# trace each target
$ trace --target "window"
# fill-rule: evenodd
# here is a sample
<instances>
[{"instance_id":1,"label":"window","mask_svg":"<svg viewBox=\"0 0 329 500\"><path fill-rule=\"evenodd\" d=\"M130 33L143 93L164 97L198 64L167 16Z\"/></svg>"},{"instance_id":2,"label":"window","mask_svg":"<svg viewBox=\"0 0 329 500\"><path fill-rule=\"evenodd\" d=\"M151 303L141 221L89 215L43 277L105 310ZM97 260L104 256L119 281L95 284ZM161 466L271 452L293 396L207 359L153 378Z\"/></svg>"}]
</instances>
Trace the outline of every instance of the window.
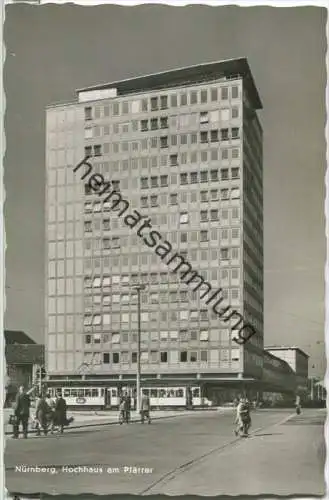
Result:
<instances>
[{"instance_id":1,"label":"window","mask_svg":"<svg viewBox=\"0 0 329 500\"><path fill-rule=\"evenodd\" d=\"M198 176L197 172L192 172L190 175L190 182L193 183L197 183L198 181Z\"/></svg>"},{"instance_id":2,"label":"window","mask_svg":"<svg viewBox=\"0 0 329 500\"><path fill-rule=\"evenodd\" d=\"M201 112L200 115L200 124L203 124L208 123L209 119L208 114L208 112Z\"/></svg>"},{"instance_id":3,"label":"window","mask_svg":"<svg viewBox=\"0 0 329 500\"><path fill-rule=\"evenodd\" d=\"M240 177L239 172L239 168L237 167L235 167L231 169L232 177L232 179L236 179Z\"/></svg>"},{"instance_id":4,"label":"window","mask_svg":"<svg viewBox=\"0 0 329 500\"><path fill-rule=\"evenodd\" d=\"M84 111L85 113L85 120L91 120L92 118L92 107L85 107Z\"/></svg>"},{"instance_id":5,"label":"window","mask_svg":"<svg viewBox=\"0 0 329 500\"><path fill-rule=\"evenodd\" d=\"M216 88L212 88L211 91L211 100L212 102L216 102L218 99L218 89Z\"/></svg>"},{"instance_id":6,"label":"window","mask_svg":"<svg viewBox=\"0 0 329 500\"><path fill-rule=\"evenodd\" d=\"M187 104L187 95L186 93L182 93L180 96L180 106L186 106Z\"/></svg>"},{"instance_id":7,"label":"window","mask_svg":"<svg viewBox=\"0 0 329 500\"><path fill-rule=\"evenodd\" d=\"M218 200L218 191L216 188L215 190L211 190L210 193L210 195L211 201L215 201Z\"/></svg>"},{"instance_id":8,"label":"window","mask_svg":"<svg viewBox=\"0 0 329 500\"><path fill-rule=\"evenodd\" d=\"M151 118L151 130L157 130L158 128L158 120L157 118L153 118L152 120ZM145 120L146 122L148 121L146 120Z\"/></svg>"},{"instance_id":9,"label":"window","mask_svg":"<svg viewBox=\"0 0 329 500\"><path fill-rule=\"evenodd\" d=\"M232 139L236 139L239 138L239 128L232 128L231 131L231 135Z\"/></svg>"},{"instance_id":10,"label":"window","mask_svg":"<svg viewBox=\"0 0 329 500\"><path fill-rule=\"evenodd\" d=\"M221 180L227 180L229 179L228 170L229 169L221 169Z\"/></svg>"},{"instance_id":11,"label":"window","mask_svg":"<svg viewBox=\"0 0 329 500\"><path fill-rule=\"evenodd\" d=\"M228 131L229 132L227 128L223 129L221 129L221 139L222 141L226 141L229 140L229 135Z\"/></svg>"},{"instance_id":12,"label":"window","mask_svg":"<svg viewBox=\"0 0 329 500\"><path fill-rule=\"evenodd\" d=\"M118 102L114 102L113 104L112 111L113 116L118 116L119 114L120 109L119 108L119 104Z\"/></svg>"},{"instance_id":13,"label":"window","mask_svg":"<svg viewBox=\"0 0 329 500\"><path fill-rule=\"evenodd\" d=\"M161 187L167 187L168 185L168 176L166 175L161 175L160 178Z\"/></svg>"},{"instance_id":14,"label":"window","mask_svg":"<svg viewBox=\"0 0 329 500\"><path fill-rule=\"evenodd\" d=\"M227 100L228 98L228 87L222 87L221 90L221 99L223 100Z\"/></svg>"},{"instance_id":15,"label":"window","mask_svg":"<svg viewBox=\"0 0 329 500\"><path fill-rule=\"evenodd\" d=\"M200 182L208 182L208 171L201 171L200 174Z\"/></svg>"},{"instance_id":16,"label":"window","mask_svg":"<svg viewBox=\"0 0 329 500\"><path fill-rule=\"evenodd\" d=\"M109 364L110 362L110 354L108 353L103 353L103 363L105 364Z\"/></svg>"},{"instance_id":17,"label":"window","mask_svg":"<svg viewBox=\"0 0 329 500\"><path fill-rule=\"evenodd\" d=\"M160 101L161 109L167 109L168 107L168 97L166 96L160 96Z\"/></svg>"},{"instance_id":18,"label":"window","mask_svg":"<svg viewBox=\"0 0 329 500\"><path fill-rule=\"evenodd\" d=\"M170 101L171 107L177 107L177 95L173 94L170 97Z\"/></svg>"},{"instance_id":19,"label":"window","mask_svg":"<svg viewBox=\"0 0 329 500\"><path fill-rule=\"evenodd\" d=\"M177 166L178 164L178 155L176 154L172 155L170 155L170 165L173 166Z\"/></svg>"},{"instance_id":20,"label":"window","mask_svg":"<svg viewBox=\"0 0 329 500\"><path fill-rule=\"evenodd\" d=\"M200 194L200 201L203 202L207 202L208 200L208 192L206 191L201 191Z\"/></svg>"},{"instance_id":21,"label":"window","mask_svg":"<svg viewBox=\"0 0 329 500\"><path fill-rule=\"evenodd\" d=\"M115 352L112 354L113 358L113 362L114 364L118 364L120 360L120 353L116 352Z\"/></svg>"},{"instance_id":22,"label":"window","mask_svg":"<svg viewBox=\"0 0 329 500\"><path fill-rule=\"evenodd\" d=\"M232 151L232 159L240 158L239 157L239 149L237 148L233 148Z\"/></svg>"},{"instance_id":23,"label":"window","mask_svg":"<svg viewBox=\"0 0 329 500\"><path fill-rule=\"evenodd\" d=\"M180 216L180 223L183 224L188 223L189 218L188 213L181 213Z\"/></svg>"},{"instance_id":24,"label":"window","mask_svg":"<svg viewBox=\"0 0 329 500\"><path fill-rule=\"evenodd\" d=\"M202 131L200 134L200 139L201 143L207 143L208 141L208 132L206 131Z\"/></svg>"},{"instance_id":25,"label":"window","mask_svg":"<svg viewBox=\"0 0 329 500\"><path fill-rule=\"evenodd\" d=\"M183 362L187 362L187 351L181 351L180 354L180 361Z\"/></svg>"},{"instance_id":26,"label":"window","mask_svg":"<svg viewBox=\"0 0 329 500\"><path fill-rule=\"evenodd\" d=\"M166 117L161 117L160 119L160 123L161 129L169 128L168 127L168 118Z\"/></svg>"},{"instance_id":27,"label":"window","mask_svg":"<svg viewBox=\"0 0 329 500\"><path fill-rule=\"evenodd\" d=\"M218 210L216 209L214 209L210 211L211 216L211 220L218 220Z\"/></svg>"},{"instance_id":28,"label":"window","mask_svg":"<svg viewBox=\"0 0 329 500\"><path fill-rule=\"evenodd\" d=\"M152 97L151 100L151 111L159 110L158 109L158 98L156 97Z\"/></svg>"},{"instance_id":29,"label":"window","mask_svg":"<svg viewBox=\"0 0 329 500\"><path fill-rule=\"evenodd\" d=\"M182 232L180 236L180 240L182 243L186 243L188 239L187 237L187 233L186 232Z\"/></svg>"},{"instance_id":30,"label":"window","mask_svg":"<svg viewBox=\"0 0 329 500\"><path fill-rule=\"evenodd\" d=\"M170 204L173 205L177 205L177 194L170 194Z\"/></svg>"},{"instance_id":31,"label":"window","mask_svg":"<svg viewBox=\"0 0 329 500\"><path fill-rule=\"evenodd\" d=\"M141 188L143 189L147 189L148 187L148 179L147 177L143 177L142 179L141 177Z\"/></svg>"},{"instance_id":32,"label":"window","mask_svg":"<svg viewBox=\"0 0 329 500\"><path fill-rule=\"evenodd\" d=\"M206 330L201 330L200 333L200 341L208 341L209 339L209 332Z\"/></svg>"},{"instance_id":33,"label":"window","mask_svg":"<svg viewBox=\"0 0 329 500\"><path fill-rule=\"evenodd\" d=\"M229 250L226 248L222 248L220 251L221 258L222 260L226 260L229 259Z\"/></svg>"},{"instance_id":34,"label":"window","mask_svg":"<svg viewBox=\"0 0 329 500\"><path fill-rule=\"evenodd\" d=\"M231 193L231 198L234 199L239 199L240 197L240 189L238 188L232 188Z\"/></svg>"},{"instance_id":35,"label":"window","mask_svg":"<svg viewBox=\"0 0 329 500\"><path fill-rule=\"evenodd\" d=\"M147 112L148 110L148 100L146 99L142 99L141 103L142 105L142 112Z\"/></svg>"},{"instance_id":36,"label":"window","mask_svg":"<svg viewBox=\"0 0 329 500\"><path fill-rule=\"evenodd\" d=\"M226 200L229 199L229 190L227 189L221 189L221 198L222 200Z\"/></svg>"},{"instance_id":37,"label":"window","mask_svg":"<svg viewBox=\"0 0 329 500\"><path fill-rule=\"evenodd\" d=\"M232 107L231 113L232 119L234 119L239 117L239 108L237 107Z\"/></svg>"},{"instance_id":38,"label":"window","mask_svg":"<svg viewBox=\"0 0 329 500\"><path fill-rule=\"evenodd\" d=\"M208 241L208 231L204 230L202 231L200 231L200 240L201 242L205 242Z\"/></svg>"},{"instance_id":39,"label":"window","mask_svg":"<svg viewBox=\"0 0 329 500\"><path fill-rule=\"evenodd\" d=\"M225 148L223 149L222 150L222 159L224 160L228 159L228 150L229 149Z\"/></svg>"},{"instance_id":40,"label":"window","mask_svg":"<svg viewBox=\"0 0 329 500\"><path fill-rule=\"evenodd\" d=\"M180 174L180 182L183 186L184 185L188 184L188 178L187 173L184 173Z\"/></svg>"},{"instance_id":41,"label":"window","mask_svg":"<svg viewBox=\"0 0 329 500\"><path fill-rule=\"evenodd\" d=\"M207 222L208 220L208 214L207 210L204 210L200 212L200 221L203 222Z\"/></svg>"},{"instance_id":42,"label":"window","mask_svg":"<svg viewBox=\"0 0 329 500\"><path fill-rule=\"evenodd\" d=\"M152 195L150 198L151 202L151 206L153 207L158 206L158 196L156 195Z\"/></svg>"},{"instance_id":43,"label":"window","mask_svg":"<svg viewBox=\"0 0 329 500\"><path fill-rule=\"evenodd\" d=\"M208 91L206 90L201 90L201 96L200 94L201 99L201 103L207 103L208 99Z\"/></svg>"},{"instance_id":44,"label":"window","mask_svg":"<svg viewBox=\"0 0 329 500\"><path fill-rule=\"evenodd\" d=\"M88 157L92 156L92 146L86 146L84 149L85 153L85 157L87 157L88 155Z\"/></svg>"},{"instance_id":45,"label":"window","mask_svg":"<svg viewBox=\"0 0 329 500\"><path fill-rule=\"evenodd\" d=\"M164 363L168 361L168 353L166 352L161 352L160 355L160 360L163 364Z\"/></svg>"},{"instance_id":46,"label":"window","mask_svg":"<svg viewBox=\"0 0 329 500\"><path fill-rule=\"evenodd\" d=\"M160 147L163 148L167 148L168 146L168 137L166 136L162 136L164 137L160 137Z\"/></svg>"},{"instance_id":47,"label":"window","mask_svg":"<svg viewBox=\"0 0 329 500\"><path fill-rule=\"evenodd\" d=\"M151 177L151 188L158 187L158 177L154 176L156 177Z\"/></svg>"},{"instance_id":48,"label":"window","mask_svg":"<svg viewBox=\"0 0 329 500\"><path fill-rule=\"evenodd\" d=\"M197 104L198 100L198 95L197 91L191 91L190 96L190 104L192 104L190 105Z\"/></svg>"},{"instance_id":49,"label":"window","mask_svg":"<svg viewBox=\"0 0 329 500\"><path fill-rule=\"evenodd\" d=\"M218 130L211 130L211 142L218 142L219 139L218 134Z\"/></svg>"},{"instance_id":50,"label":"window","mask_svg":"<svg viewBox=\"0 0 329 500\"><path fill-rule=\"evenodd\" d=\"M187 143L187 136L186 134L182 134L180 137L180 144L182 145L186 145Z\"/></svg>"},{"instance_id":51,"label":"window","mask_svg":"<svg viewBox=\"0 0 329 500\"><path fill-rule=\"evenodd\" d=\"M102 154L102 150L101 145L94 145L94 156L101 156Z\"/></svg>"},{"instance_id":52,"label":"window","mask_svg":"<svg viewBox=\"0 0 329 500\"><path fill-rule=\"evenodd\" d=\"M208 351L201 351L200 354L200 361L205 362L207 362L207 357L208 359L207 352Z\"/></svg>"},{"instance_id":53,"label":"window","mask_svg":"<svg viewBox=\"0 0 329 500\"><path fill-rule=\"evenodd\" d=\"M91 344L91 335L85 335L85 344Z\"/></svg>"},{"instance_id":54,"label":"window","mask_svg":"<svg viewBox=\"0 0 329 500\"><path fill-rule=\"evenodd\" d=\"M232 86L231 91L231 95L232 99L235 99L239 97L239 90L238 86Z\"/></svg>"},{"instance_id":55,"label":"window","mask_svg":"<svg viewBox=\"0 0 329 500\"><path fill-rule=\"evenodd\" d=\"M215 170L211 170L210 173L211 181L218 181L218 171L217 169Z\"/></svg>"},{"instance_id":56,"label":"window","mask_svg":"<svg viewBox=\"0 0 329 500\"><path fill-rule=\"evenodd\" d=\"M91 221L85 221L84 224L84 231L87 232L91 232L92 230L92 225Z\"/></svg>"},{"instance_id":57,"label":"window","mask_svg":"<svg viewBox=\"0 0 329 500\"><path fill-rule=\"evenodd\" d=\"M141 123L141 131L147 131L148 129L148 120L142 120Z\"/></svg>"},{"instance_id":58,"label":"window","mask_svg":"<svg viewBox=\"0 0 329 500\"><path fill-rule=\"evenodd\" d=\"M110 239L108 238L103 238L103 248L106 249L110 249Z\"/></svg>"}]
</instances>

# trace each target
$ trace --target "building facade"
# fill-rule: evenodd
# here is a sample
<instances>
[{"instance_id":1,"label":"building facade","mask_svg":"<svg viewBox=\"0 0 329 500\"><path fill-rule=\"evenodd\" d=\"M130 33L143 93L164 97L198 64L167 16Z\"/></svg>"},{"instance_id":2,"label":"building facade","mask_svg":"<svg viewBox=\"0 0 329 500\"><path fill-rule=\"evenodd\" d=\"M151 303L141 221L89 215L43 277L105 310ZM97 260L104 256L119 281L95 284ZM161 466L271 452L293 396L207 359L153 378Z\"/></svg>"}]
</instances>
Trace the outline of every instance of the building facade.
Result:
<instances>
[{"instance_id":1,"label":"building facade","mask_svg":"<svg viewBox=\"0 0 329 500\"><path fill-rule=\"evenodd\" d=\"M50 380L135 380L137 363L138 319L136 284L147 285L141 296L141 354L142 380L162 384L183 381L198 383L238 383L261 379L263 364L263 214L262 131L257 115L262 106L246 59L242 58L174 70L79 90L77 102L48 106L47 111L47 171L46 204L47 262L46 333L47 370ZM243 346L235 342L237 320L222 321L207 302L203 292L220 289L221 308L229 305L254 327L257 332ZM183 257L205 282L200 286L181 277L187 268L179 267L179 259L170 263L146 243L152 230L157 232L157 242L169 242L173 253ZM100 196L88 181L89 167L85 164L74 170L86 156L94 174L99 174L129 202L129 209L122 215L122 205L115 207L107 192ZM135 227L126 223L124 218L135 211L149 223L141 231L142 223Z\"/></svg>"}]
</instances>

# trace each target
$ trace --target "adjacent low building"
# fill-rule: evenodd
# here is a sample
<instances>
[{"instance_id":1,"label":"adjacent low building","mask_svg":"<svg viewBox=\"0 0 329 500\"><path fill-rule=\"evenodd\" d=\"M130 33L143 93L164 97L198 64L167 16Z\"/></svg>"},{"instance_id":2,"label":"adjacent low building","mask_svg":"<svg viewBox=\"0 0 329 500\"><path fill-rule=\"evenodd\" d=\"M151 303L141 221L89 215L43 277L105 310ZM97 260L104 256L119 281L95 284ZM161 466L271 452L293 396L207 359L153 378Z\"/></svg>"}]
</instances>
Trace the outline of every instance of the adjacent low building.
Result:
<instances>
[{"instance_id":1,"label":"adjacent low building","mask_svg":"<svg viewBox=\"0 0 329 500\"><path fill-rule=\"evenodd\" d=\"M279 358L287 363L291 367L295 374L296 378L296 393L306 393L308 389L308 360L309 356L305 352L299 348L294 346L290 347L284 346L269 346L265 347L265 351Z\"/></svg>"},{"instance_id":2,"label":"adjacent low building","mask_svg":"<svg viewBox=\"0 0 329 500\"><path fill-rule=\"evenodd\" d=\"M22 385L27 388L31 387L36 378L37 370L44 365L45 359L44 345L38 344L22 331L5 330L5 346L6 368L7 375L6 388L6 402L11 401L17 392L18 388Z\"/></svg>"}]
</instances>

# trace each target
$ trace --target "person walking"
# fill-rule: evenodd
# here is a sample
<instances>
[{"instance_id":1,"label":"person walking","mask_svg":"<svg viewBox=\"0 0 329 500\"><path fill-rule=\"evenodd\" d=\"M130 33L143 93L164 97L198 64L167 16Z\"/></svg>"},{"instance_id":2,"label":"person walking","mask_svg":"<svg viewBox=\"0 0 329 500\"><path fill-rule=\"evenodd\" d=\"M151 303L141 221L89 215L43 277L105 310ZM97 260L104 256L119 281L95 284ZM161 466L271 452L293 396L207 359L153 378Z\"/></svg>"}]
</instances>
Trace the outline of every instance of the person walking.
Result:
<instances>
[{"instance_id":1,"label":"person walking","mask_svg":"<svg viewBox=\"0 0 329 500\"><path fill-rule=\"evenodd\" d=\"M148 420L148 424L152 423L151 422L150 413L150 400L149 396L145 393L143 393L141 401L141 423L144 424L145 418Z\"/></svg>"},{"instance_id":2,"label":"person walking","mask_svg":"<svg viewBox=\"0 0 329 500\"><path fill-rule=\"evenodd\" d=\"M63 434L64 426L68 425L67 424L67 405L65 400L62 396L62 394L57 394L55 403L54 412L54 424L60 428L60 433Z\"/></svg>"},{"instance_id":3,"label":"person walking","mask_svg":"<svg viewBox=\"0 0 329 500\"><path fill-rule=\"evenodd\" d=\"M239 403L237 407L236 420L235 422L237 426L234 432L236 436L240 435L244 437L248 437L248 431L251 425L250 408L249 402L248 402L247 398L241 397Z\"/></svg>"},{"instance_id":4,"label":"person walking","mask_svg":"<svg viewBox=\"0 0 329 500\"><path fill-rule=\"evenodd\" d=\"M23 430L23 435L25 439L28 437L28 424L30 413L30 406L31 404L30 397L25 391L24 387L21 386L18 393L16 397L14 414L15 416L15 422L13 426L13 436L16 440L19 436L19 427L21 423Z\"/></svg>"},{"instance_id":5,"label":"person walking","mask_svg":"<svg viewBox=\"0 0 329 500\"><path fill-rule=\"evenodd\" d=\"M48 432L49 415L51 412L51 410L44 394L42 394L37 403L36 412L36 416L38 424L37 433L38 436L42 435L41 434L41 428L45 436L46 436Z\"/></svg>"}]
</instances>

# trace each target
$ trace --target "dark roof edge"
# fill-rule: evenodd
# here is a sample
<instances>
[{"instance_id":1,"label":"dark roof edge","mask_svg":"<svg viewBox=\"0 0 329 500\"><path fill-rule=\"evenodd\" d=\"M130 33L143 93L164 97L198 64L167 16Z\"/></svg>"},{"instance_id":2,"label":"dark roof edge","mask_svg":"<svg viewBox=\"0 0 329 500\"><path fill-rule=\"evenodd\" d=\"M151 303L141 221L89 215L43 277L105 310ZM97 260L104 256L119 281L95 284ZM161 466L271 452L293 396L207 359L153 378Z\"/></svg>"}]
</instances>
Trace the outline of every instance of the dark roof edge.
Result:
<instances>
[{"instance_id":1,"label":"dark roof edge","mask_svg":"<svg viewBox=\"0 0 329 500\"><path fill-rule=\"evenodd\" d=\"M248 90L255 109L263 109L262 103L257 89L246 57L240 58L236 58L198 64L191 66L177 68L160 72L149 74L97 85L76 89L76 93L97 90L103 90L109 88L116 88L120 91L126 89L139 91L143 89L146 90L151 90L152 86L156 87L156 83L168 77L168 84L170 79L177 79L185 77L195 78L202 75L202 72L208 72L214 76L221 71L229 75L240 74L244 77L247 84ZM176 84L179 86L179 79Z\"/></svg>"}]
</instances>

